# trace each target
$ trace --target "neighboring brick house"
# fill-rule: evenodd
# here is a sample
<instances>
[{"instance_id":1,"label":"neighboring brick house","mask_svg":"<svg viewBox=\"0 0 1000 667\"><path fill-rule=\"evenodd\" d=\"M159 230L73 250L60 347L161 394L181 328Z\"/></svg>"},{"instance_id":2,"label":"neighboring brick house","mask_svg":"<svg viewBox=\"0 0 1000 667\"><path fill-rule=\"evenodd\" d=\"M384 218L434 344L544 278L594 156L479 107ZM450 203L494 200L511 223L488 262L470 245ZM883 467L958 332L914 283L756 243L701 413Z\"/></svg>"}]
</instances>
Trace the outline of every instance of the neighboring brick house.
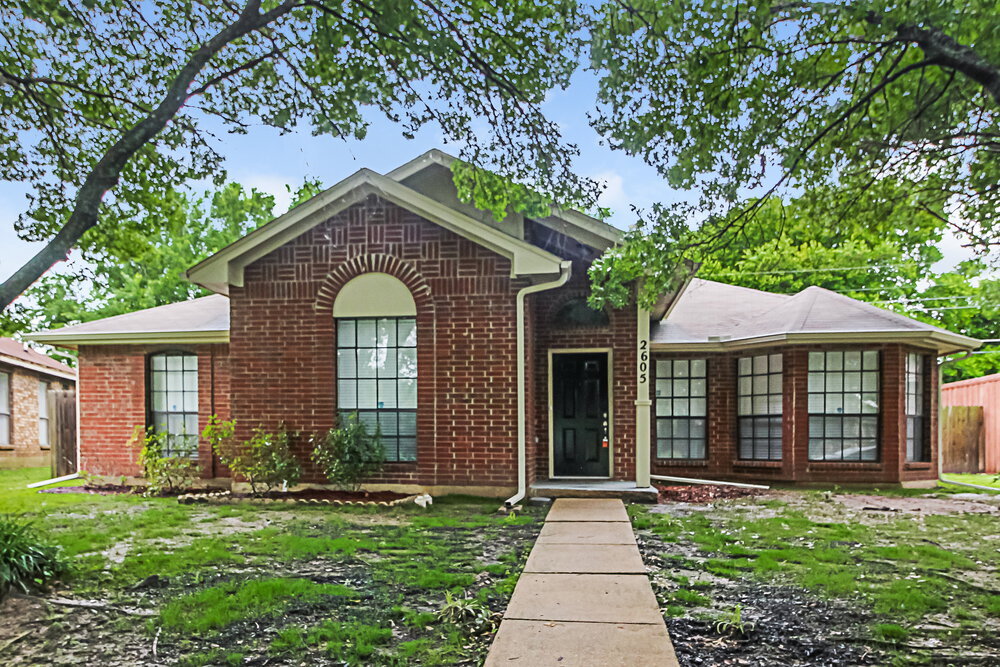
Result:
<instances>
[{"instance_id":1,"label":"neighboring brick house","mask_svg":"<svg viewBox=\"0 0 1000 667\"><path fill-rule=\"evenodd\" d=\"M75 372L72 368L28 347L23 343L10 338L0 338L0 468L13 468L48 465L51 445L50 438L48 399L48 389L72 389L75 385Z\"/></svg>"},{"instance_id":2,"label":"neighboring brick house","mask_svg":"<svg viewBox=\"0 0 1000 667\"><path fill-rule=\"evenodd\" d=\"M587 305L589 263L619 240L621 231L575 211L556 211L534 220L512 212L502 223L457 199L446 154L432 151L383 176L364 169L189 269L188 278L216 295L33 335L32 339L79 349L81 468L101 475L137 474L136 453L125 445L137 424L151 425L198 444L205 478L227 474L198 435L212 414L235 418L240 429L285 427L303 434L294 442L310 483L323 481L308 455L305 435L334 427L340 414L357 412L366 424L380 426L390 464L368 487L501 495L591 484L621 490L649 488L650 474L793 482L925 483L935 479L935 356L975 347L979 342L815 288L788 297L693 279L662 299L653 313L635 306L594 312Z\"/></svg>"}]
</instances>

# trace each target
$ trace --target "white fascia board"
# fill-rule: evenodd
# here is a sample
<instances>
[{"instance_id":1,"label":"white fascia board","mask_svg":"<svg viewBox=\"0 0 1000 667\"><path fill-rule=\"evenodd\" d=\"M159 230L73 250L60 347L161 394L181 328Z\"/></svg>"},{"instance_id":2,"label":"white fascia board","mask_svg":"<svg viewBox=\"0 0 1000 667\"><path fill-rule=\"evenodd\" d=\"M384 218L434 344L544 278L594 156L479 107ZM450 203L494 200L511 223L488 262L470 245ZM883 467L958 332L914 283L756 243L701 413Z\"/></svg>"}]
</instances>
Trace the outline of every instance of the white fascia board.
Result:
<instances>
[{"instance_id":1,"label":"white fascia board","mask_svg":"<svg viewBox=\"0 0 1000 667\"><path fill-rule=\"evenodd\" d=\"M659 352L720 352L758 348L777 345L814 344L850 344L899 343L928 348L940 354L948 354L959 351L976 349L981 344L979 340L948 332L926 331L899 332L860 331L851 332L774 334L721 341L703 342L651 343L651 350Z\"/></svg>"},{"instance_id":2,"label":"white fascia board","mask_svg":"<svg viewBox=\"0 0 1000 667\"><path fill-rule=\"evenodd\" d=\"M4 356L0 356L0 363L10 366L13 366L41 374L76 381L76 377L75 373L53 369L47 366L12 357Z\"/></svg>"},{"instance_id":3,"label":"white fascia board","mask_svg":"<svg viewBox=\"0 0 1000 667\"><path fill-rule=\"evenodd\" d=\"M193 344L202 343L229 343L229 333L226 329L212 331L140 332L118 332L63 334L56 332L42 332L23 335L26 340L74 349L80 345L158 344L181 343Z\"/></svg>"},{"instance_id":4,"label":"white fascia board","mask_svg":"<svg viewBox=\"0 0 1000 667\"><path fill-rule=\"evenodd\" d=\"M214 289L226 285L242 286L245 267L352 205L373 194L393 203L511 260L512 277L559 274L560 258L544 250L492 228L393 180L369 170L363 169L317 197L225 248L188 271L188 278L198 284Z\"/></svg>"}]
</instances>

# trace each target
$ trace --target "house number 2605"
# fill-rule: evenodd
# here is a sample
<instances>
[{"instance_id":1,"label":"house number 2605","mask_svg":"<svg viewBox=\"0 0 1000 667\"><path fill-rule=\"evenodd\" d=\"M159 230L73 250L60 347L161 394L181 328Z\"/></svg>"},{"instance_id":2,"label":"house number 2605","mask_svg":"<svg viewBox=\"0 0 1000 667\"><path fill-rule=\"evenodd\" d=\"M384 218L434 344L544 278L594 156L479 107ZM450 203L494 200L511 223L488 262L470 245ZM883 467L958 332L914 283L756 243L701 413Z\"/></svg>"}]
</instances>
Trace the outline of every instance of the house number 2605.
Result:
<instances>
[{"instance_id":1,"label":"house number 2605","mask_svg":"<svg viewBox=\"0 0 1000 667\"><path fill-rule=\"evenodd\" d=\"M648 350L648 340L643 339L639 341L639 360L638 364L639 376L639 383L643 384L647 383L649 355Z\"/></svg>"}]
</instances>

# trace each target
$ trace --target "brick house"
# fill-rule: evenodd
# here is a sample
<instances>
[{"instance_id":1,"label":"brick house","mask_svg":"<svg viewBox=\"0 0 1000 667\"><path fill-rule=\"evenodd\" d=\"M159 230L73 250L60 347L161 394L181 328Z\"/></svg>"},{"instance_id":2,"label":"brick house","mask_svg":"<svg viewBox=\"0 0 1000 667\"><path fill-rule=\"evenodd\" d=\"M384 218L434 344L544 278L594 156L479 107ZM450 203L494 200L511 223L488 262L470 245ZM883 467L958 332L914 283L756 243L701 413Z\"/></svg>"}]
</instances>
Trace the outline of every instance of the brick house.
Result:
<instances>
[{"instance_id":1,"label":"brick house","mask_svg":"<svg viewBox=\"0 0 1000 667\"><path fill-rule=\"evenodd\" d=\"M53 389L72 389L75 385L75 370L11 338L0 338L0 468L15 468L48 465L51 445L49 399L48 390Z\"/></svg>"},{"instance_id":2,"label":"brick house","mask_svg":"<svg viewBox=\"0 0 1000 667\"><path fill-rule=\"evenodd\" d=\"M789 297L693 279L662 299L653 313L635 306L594 312L586 306L589 264L621 238L619 230L575 211L554 211L536 220L512 213L502 223L457 199L446 154L432 151L384 175L364 169L189 269L186 277L216 294L194 300L33 335L32 339L79 349L81 466L104 475L136 474L135 453L124 445L137 424L148 424L197 443L206 479L226 475L198 434L212 414L234 418L244 432L257 425L309 433L331 429L340 414L356 412L366 424L381 426L389 464L369 488L508 495L589 484L620 490L649 488L650 474L793 482L921 483L935 479L935 356L976 346L978 342L814 287ZM308 482L321 482L301 437L298 446Z\"/></svg>"}]
</instances>

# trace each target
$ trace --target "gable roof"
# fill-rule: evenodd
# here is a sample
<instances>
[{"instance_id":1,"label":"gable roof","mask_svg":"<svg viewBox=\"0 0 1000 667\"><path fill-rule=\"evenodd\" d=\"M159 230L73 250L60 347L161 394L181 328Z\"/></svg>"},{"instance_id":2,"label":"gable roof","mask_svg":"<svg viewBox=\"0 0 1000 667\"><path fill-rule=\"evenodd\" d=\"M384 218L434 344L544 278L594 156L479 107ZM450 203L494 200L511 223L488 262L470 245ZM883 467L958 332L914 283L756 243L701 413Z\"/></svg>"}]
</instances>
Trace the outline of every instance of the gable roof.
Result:
<instances>
[{"instance_id":1,"label":"gable roof","mask_svg":"<svg viewBox=\"0 0 1000 667\"><path fill-rule=\"evenodd\" d=\"M32 333L23 336L28 340L73 348L81 344L95 345L129 343L226 343L229 339L229 298L221 295L211 295L191 300L165 305L52 330Z\"/></svg>"},{"instance_id":2,"label":"gable roof","mask_svg":"<svg viewBox=\"0 0 1000 667\"><path fill-rule=\"evenodd\" d=\"M694 278L665 319L651 326L651 344L662 350L720 350L786 343L831 342L900 342L934 349L942 354L979 347L978 340L903 316L819 287L809 287L794 295L783 295Z\"/></svg>"},{"instance_id":3,"label":"gable roof","mask_svg":"<svg viewBox=\"0 0 1000 667\"><path fill-rule=\"evenodd\" d=\"M374 195L394 203L471 241L485 247L510 260L512 276L550 276L559 274L561 258L518 238L511 236L389 178L368 169L362 169L348 178L231 244L188 270L186 274L189 280L221 294L228 294L228 285L243 286L243 270L246 266L370 195Z\"/></svg>"},{"instance_id":4,"label":"gable roof","mask_svg":"<svg viewBox=\"0 0 1000 667\"><path fill-rule=\"evenodd\" d=\"M21 342L9 337L0 337L0 362L32 370L36 372L67 379L76 380L76 373L73 368L53 359L48 356L29 347Z\"/></svg>"},{"instance_id":5,"label":"gable roof","mask_svg":"<svg viewBox=\"0 0 1000 667\"><path fill-rule=\"evenodd\" d=\"M550 215L533 219L538 223L564 234L598 250L604 250L620 241L623 234L621 230L599 219L573 209L563 209L556 206L550 206ZM387 173L387 177L404 184L417 175L436 166L450 169L457 158L437 149L432 149Z\"/></svg>"}]
</instances>

